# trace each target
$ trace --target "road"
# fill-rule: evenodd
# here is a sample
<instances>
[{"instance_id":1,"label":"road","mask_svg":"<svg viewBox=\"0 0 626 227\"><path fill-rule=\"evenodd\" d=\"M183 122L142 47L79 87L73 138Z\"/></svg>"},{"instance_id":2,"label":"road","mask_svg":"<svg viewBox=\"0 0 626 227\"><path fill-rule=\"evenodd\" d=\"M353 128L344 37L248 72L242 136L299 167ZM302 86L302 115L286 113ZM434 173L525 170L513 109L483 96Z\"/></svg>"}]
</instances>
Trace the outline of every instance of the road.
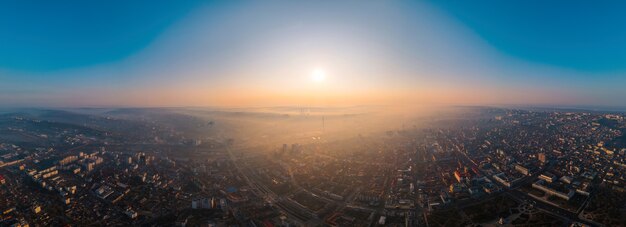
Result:
<instances>
[{"instance_id":1,"label":"road","mask_svg":"<svg viewBox=\"0 0 626 227\"><path fill-rule=\"evenodd\" d=\"M249 187L251 187L253 194L258 197L262 198L266 201L271 204L277 204L280 202L291 202L287 199L283 198L279 196L256 180L253 175L249 172L247 168L241 167L238 160L233 153L229 145L226 149L229 156L235 166L236 169L239 173L245 180ZM312 220L304 220L296 215L293 214L291 210L286 210L283 206L277 205L273 207L278 209L292 220L295 220L299 222L298 224L303 226L307 224L311 221L316 222L322 222L313 215Z\"/></svg>"}]
</instances>

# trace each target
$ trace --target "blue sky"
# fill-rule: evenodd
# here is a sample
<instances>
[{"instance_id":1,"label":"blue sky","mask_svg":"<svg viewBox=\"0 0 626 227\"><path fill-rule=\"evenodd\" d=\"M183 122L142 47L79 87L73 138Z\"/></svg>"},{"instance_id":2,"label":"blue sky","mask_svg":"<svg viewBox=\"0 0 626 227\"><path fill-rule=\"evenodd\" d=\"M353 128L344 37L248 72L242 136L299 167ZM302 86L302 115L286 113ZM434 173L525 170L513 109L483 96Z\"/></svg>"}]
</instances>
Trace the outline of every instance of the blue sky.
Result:
<instances>
[{"instance_id":1,"label":"blue sky","mask_svg":"<svg viewBox=\"0 0 626 227\"><path fill-rule=\"evenodd\" d=\"M626 14L620 13L626 3L611 1L596 3L588 1L490 1L470 2L446 1L424 2L379 1L113 1L97 3L90 1L14 1L0 3L0 106L176 106L281 105L338 105L400 103L462 104L473 105L585 105L626 106L626 74ZM309 71L320 67L329 73L325 84L313 84L308 78Z\"/></svg>"},{"instance_id":2,"label":"blue sky","mask_svg":"<svg viewBox=\"0 0 626 227\"><path fill-rule=\"evenodd\" d=\"M626 16L623 11L625 3L621 1L602 1L598 2L584 1L536 1L486 1L458 3L453 1L441 1L438 5L450 15L472 30L488 43L503 53L516 57L522 60L595 73L622 71L626 68L626 45L623 41L626 37Z\"/></svg>"},{"instance_id":3,"label":"blue sky","mask_svg":"<svg viewBox=\"0 0 626 227\"><path fill-rule=\"evenodd\" d=\"M28 72L47 72L51 71L117 61L140 51L174 23L182 18L200 4L189 1L183 1L176 3L169 1L152 1L148 2L130 1L108 1L104 2L82 1L12 1L4 3L0 10L0 43L0 66L7 69L22 70Z\"/></svg>"}]
</instances>

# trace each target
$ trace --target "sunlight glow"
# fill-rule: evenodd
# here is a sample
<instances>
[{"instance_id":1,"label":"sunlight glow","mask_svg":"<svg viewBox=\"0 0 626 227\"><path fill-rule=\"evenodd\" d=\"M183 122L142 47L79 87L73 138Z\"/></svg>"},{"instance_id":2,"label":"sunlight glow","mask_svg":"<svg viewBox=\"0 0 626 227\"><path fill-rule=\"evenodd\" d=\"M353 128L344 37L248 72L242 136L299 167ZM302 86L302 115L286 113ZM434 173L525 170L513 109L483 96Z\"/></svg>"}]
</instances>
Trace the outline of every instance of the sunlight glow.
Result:
<instances>
[{"instance_id":1,"label":"sunlight glow","mask_svg":"<svg viewBox=\"0 0 626 227\"><path fill-rule=\"evenodd\" d=\"M315 68L311 73L311 79L315 82L319 83L323 82L326 78L326 73L324 69L320 68Z\"/></svg>"}]
</instances>

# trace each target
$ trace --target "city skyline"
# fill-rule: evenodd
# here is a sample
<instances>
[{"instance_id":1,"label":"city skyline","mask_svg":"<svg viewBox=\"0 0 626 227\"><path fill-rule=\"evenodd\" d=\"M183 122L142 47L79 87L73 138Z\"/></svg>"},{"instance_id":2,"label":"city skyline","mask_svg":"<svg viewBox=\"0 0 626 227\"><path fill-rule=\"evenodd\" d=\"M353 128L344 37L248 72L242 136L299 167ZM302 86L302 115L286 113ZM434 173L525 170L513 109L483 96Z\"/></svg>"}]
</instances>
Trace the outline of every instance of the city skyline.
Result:
<instances>
[{"instance_id":1,"label":"city skyline","mask_svg":"<svg viewBox=\"0 0 626 227\"><path fill-rule=\"evenodd\" d=\"M95 1L48 0L0 1L0 226L197 226L328 227L351 226L388 227L431 226L600 226L626 226L626 78L626 2L554 1L367 1L347 0L287 1L283 0Z\"/></svg>"},{"instance_id":2,"label":"city skyline","mask_svg":"<svg viewBox=\"0 0 626 227\"><path fill-rule=\"evenodd\" d=\"M623 3L553 2L505 2L489 1L478 4L460 3L387 1L383 2L328 1L312 2L244 2L200 1L184 3L148 2L74 3L66 2L44 3L26 2L2 3L0 31L0 107L84 107L257 106L445 105L530 105L553 106L626 106L626 92L621 86L625 81L626 45L621 41L626 35L620 28L626 23L626 17L618 11ZM311 74L320 67L326 76L323 81L312 81Z\"/></svg>"}]
</instances>

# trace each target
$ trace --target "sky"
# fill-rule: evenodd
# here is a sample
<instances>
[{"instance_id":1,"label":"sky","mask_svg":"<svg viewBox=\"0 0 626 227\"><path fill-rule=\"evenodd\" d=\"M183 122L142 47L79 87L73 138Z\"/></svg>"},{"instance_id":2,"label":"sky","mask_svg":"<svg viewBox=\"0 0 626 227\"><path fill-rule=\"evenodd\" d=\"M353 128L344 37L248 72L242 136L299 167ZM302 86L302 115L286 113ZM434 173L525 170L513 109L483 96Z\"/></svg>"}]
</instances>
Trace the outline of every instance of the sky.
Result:
<instances>
[{"instance_id":1,"label":"sky","mask_svg":"<svg viewBox=\"0 0 626 227\"><path fill-rule=\"evenodd\" d=\"M24 1L0 2L0 107L153 107L176 106L274 106L291 105L304 106L399 105L493 105L626 106L626 14L620 12L626 4L622 1L432 1L103 1Z\"/></svg>"}]
</instances>

